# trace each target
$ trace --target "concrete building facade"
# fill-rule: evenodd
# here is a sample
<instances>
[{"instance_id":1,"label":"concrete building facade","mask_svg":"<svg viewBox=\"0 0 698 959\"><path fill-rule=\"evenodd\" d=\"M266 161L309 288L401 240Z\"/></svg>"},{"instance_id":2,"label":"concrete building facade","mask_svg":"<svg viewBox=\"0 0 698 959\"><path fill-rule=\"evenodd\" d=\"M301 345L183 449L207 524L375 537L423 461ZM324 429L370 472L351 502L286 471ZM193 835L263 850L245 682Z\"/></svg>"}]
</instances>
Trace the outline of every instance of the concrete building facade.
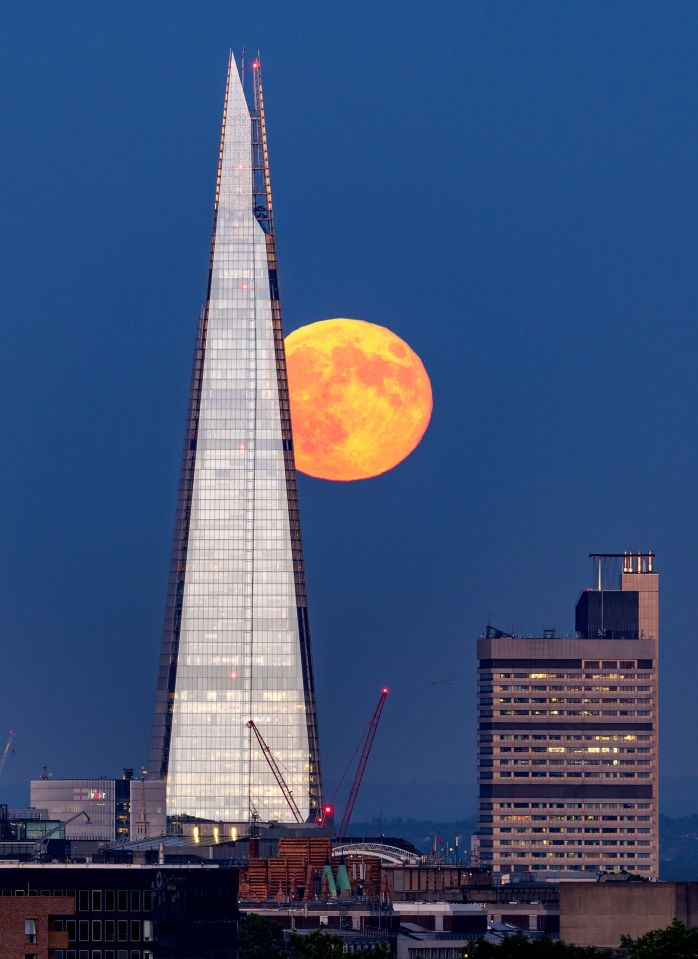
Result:
<instances>
[{"instance_id":1,"label":"concrete building facade","mask_svg":"<svg viewBox=\"0 0 698 959\"><path fill-rule=\"evenodd\" d=\"M604 882L598 883L570 882L560 884L560 936L566 942L582 946L617 948L623 936L638 938L653 930L665 928L676 918L691 928L698 925L698 882Z\"/></svg>"},{"instance_id":2,"label":"concrete building facade","mask_svg":"<svg viewBox=\"0 0 698 959\"><path fill-rule=\"evenodd\" d=\"M576 607L576 637L560 638L550 629L537 639L511 635L490 627L478 643L479 677L479 828L481 864L491 866L495 876L521 872L563 877L595 872L625 870L650 878L658 877L658 581L653 554L594 554L595 586L582 592Z\"/></svg>"}]
</instances>

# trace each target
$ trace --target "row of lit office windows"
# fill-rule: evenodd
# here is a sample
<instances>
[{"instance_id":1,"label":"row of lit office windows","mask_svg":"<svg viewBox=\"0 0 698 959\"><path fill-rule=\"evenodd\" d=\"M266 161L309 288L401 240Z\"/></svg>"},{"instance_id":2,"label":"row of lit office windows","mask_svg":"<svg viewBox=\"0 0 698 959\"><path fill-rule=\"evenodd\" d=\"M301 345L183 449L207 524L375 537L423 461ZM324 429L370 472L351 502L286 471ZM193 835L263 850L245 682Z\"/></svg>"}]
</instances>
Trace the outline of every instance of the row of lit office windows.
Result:
<instances>
[{"instance_id":1,"label":"row of lit office windows","mask_svg":"<svg viewBox=\"0 0 698 959\"><path fill-rule=\"evenodd\" d=\"M501 846L512 846L527 847L531 845L573 848L594 848L602 846L608 846L612 848L649 847L652 843L648 840L622 839L613 839L609 838L596 839L583 839L579 838L569 839L540 839L532 838L525 840L495 838L494 843L494 848Z\"/></svg>"},{"instance_id":2,"label":"row of lit office windows","mask_svg":"<svg viewBox=\"0 0 698 959\"><path fill-rule=\"evenodd\" d=\"M591 802L495 802L481 801L481 808L491 810L516 809L543 809L573 811L596 810L648 810L652 807L650 803L639 803L618 801L609 803Z\"/></svg>"},{"instance_id":3,"label":"row of lit office windows","mask_svg":"<svg viewBox=\"0 0 698 959\"><path fill-rule=\"evenodd\" d=\"M618 768L618 760L611 764L598 768L589 769L590 763L585 763L583 769L562 769L548 767L534 770L526 769L516 769L513 773L513 778L549 778L553 779L578 778L594 779L599 778L611 779L624 778L648 778L651 774L649 770L639 770L636 765L631 765L629 769L622 770ZM485 779L493 779L493 774L498 778L512 778L512 771L508 769L503 769L499 766L492 767L492 764L480 763L480 778Z\"/></svg>"},{"instance_id":4,"label":"row of lit office windows","mask_svg":"<svg viewBox=\"0 0 698 959\"><path fill-rule=\"evenodd\" d=\"M576 826L571 826L567 823L556 825L549 823L545 825L503 825L498 821L491 827L495 834L514 834L523 836L554 835L566 835L571 833L575 835L592 835L649 834L651 831L649 826L640 827L624 824L620 825L598 824L598 819L590 822L593 818L578 820L580 824Z\"/></svg>"},{"instance_id":5,"label":"row of lit office windows","mask_svg":"<svg viewBox=\"0 0 698 959\"><path fill-rule=\"evenodd\" d=\"M642 733L638 735L634 733L604 733L595 735L591 733L582 734L580 730L580 733L548 733L544 735L540 733L500 733L494 736L495 741L503 743L547 742L568 743L620 743L649 742L651 737ZM483 743L492 741L492 735L482 735L480 738Z\"/></svg>"},{"instance_id":6,"label":"row of lit office windows","mask_svg":"<svg viewBox=\"0 0 698 959\"><path fill-rule=\"evenodd\" d=\"M568 849L559 847L554 849L547 847L543 849L526 849L522 850L502 849L498 842L491 846L493 859L515 858L520 859L538 858L553 859L650 859L652 855L651 849L617 849L614 845L604 849L599 841L596 845L585 846L580 843L571 844Z\"/></svg>"},{"instance_id":7,"label":"row of lit office windows","mask_svg":"<svg viewBox=\"0 0 698 959\"><path fill-rule=\"evenodd\" d=\"M584 773L575 771L565 772L548 770L541 772L517 772L503 771L496 774L496 779L518 778L522 779L537 778L546 780L553 779L590 779L595 780L599 779L614 780L624 779L629 780L650 778L651 772L603 772L597 771ZM491 781L495 776L492 771L482 771L480 775L480 782Z\"/></svg>"},{"instance_id":8,"label":"row of lit office windows","mask_svg":"<svg viewBox=\"0 0 698 959\"><path fill-rule=\"evenodd\" d=\"M600 704L607 705L638 704L642 705L651 703L651 697L647 696L627 695L601 695L580 697L571 695L569 692L559 696L500 696L493 698L487 697L480 700L481 706L487 706L509 704L534 704L559 703L564 705L569 704Z\"/></svg>"},{"instance_id":9,"label":"row of lit office windows","mask_svg":"<svg viewBox=\"0 0 698 959\"><path fill-rule=\"evenodd\" d=\"M624 755L649 754L652 749L648 746L639 747L622 745L616 746L582 746L578 745L560 746L534 746L530 745L518 746L503 746L499 745L493 746L482 746L479 751L479 756L500 756L504 754L548 754L569 756L592 755Z\"/></svg>"},{"instance_id":10,"label":"row of lit office windows","mask_svg":"<svg viewBox=\"0 0 698 959\"><path fill-rule=\"evenodd\" d=\"M531 710L519 709L498 709L494 711L490 709L481 709L479 713L480 719L493 718L495 714L499 716L535 717L562 716L591 717L595 716L614 717L621 717L652 716L652 710L591 710L535 709Z\"/></svg>"},{"instance_id":11,"label":"row of lit office windows","mask_svg":"<svg viewBox=\"0 0 698 959\"><path fill-rule=\"evenodd\" d=\"M497 684L493 686L481 684L480 689L480 696L486 696L494 693L529 692L545 692L550 693L563 692L567 694L577 692L589 692L593 693L604 692L620 692L626 694L633 694L637 692L651 692L652 688L650 684L603 685L593 684L588 686L557 683L553 684Z\"/></svg>"},{"instance_id":12,"label":"row of lit office windows","mask_svg":"<svg viewBox=\"0 0 698 959\"><path fill-rule=\"evenodd\" d=\"M562 860L566 862L571 859L582 859L587 860L594 859L651 860L651 853L626 853L616 854L608 852L565 853L551 852L530 852L526 853L502 851L497 854L495 862L510 859L537 859ZM619 863L605 863L601 868L609 870L615 869Z\"/></svg>"},{"instance_id":13,"label":"row of lit office windows","mask_svg":"<svg viewBox=\"0 0 698 959\"><path fill-rule=\"evenodd\" d=\"M623 737L614 736L604 738L609 742L618 743L618 745L602 745L598 744L602 737L589 737L575 736L563 737L552 735L548 737L536 737L536 741L545 740L550 740L558 742L566 741L569 745L533 745L529 742L520 746L507 746L497 743L493 745L481 747L481 753L528 753L569 754L575 755L588 754L647 754L651 751L651 746L637 746L635 737L628 741ZM594 742L594 745L581 745L585 742Z\"/></svg>"},{"instance_id":14,"label":"row of lit office windows","mask_svg":"<svg viewBox=\"0 0 698 959\"><path fill-rule=\"evenodd\" d=\"M586 757L582 759L560 758L504 758L497 757L487 760L481 759L481 764L494 764L499 767L508 765L517 766L582 766L586 767L603 765L624 766L646 766L651 764L651 760L633 758L629 759L607 758L590 758Z\"/></svg>"},{"instance_id":15,"label":"row of lit office windows","mask_svg":"<svg viewBox=\"0 0 698 959\"><path fill-rule=\"evenodd\" d=\"M595 821L604 822L650 822L650 816L629 816L605 815L601 816L587 815L572 815L560 816L548 814L546 815L501 815L497 817L497 823L506 822L524 823L531 822L559 822L563 823ZM493 816L480 817L483 822L493 822Z\"/></svg>"},{"instance_id":16,"label":"row of lit office windows","mask_svg":"<svg viewBox=\"0 0 698 959\"><path fill-rule=\"evenodd\" d=\"M491 672L480 671L480 683L496 683L506 679L513 680L517 682L546 679L546 680L571 679L577 682L585 680L592 680L599 681L609 679L624 680L635 682L647 679L652 679L652 674L645 670L631 673L610 671L616 667L610 667L608 671L595 673L586 672L580 668L568 673L533 673L529 672L509 673Z\"/></svg>"}]
</instances>

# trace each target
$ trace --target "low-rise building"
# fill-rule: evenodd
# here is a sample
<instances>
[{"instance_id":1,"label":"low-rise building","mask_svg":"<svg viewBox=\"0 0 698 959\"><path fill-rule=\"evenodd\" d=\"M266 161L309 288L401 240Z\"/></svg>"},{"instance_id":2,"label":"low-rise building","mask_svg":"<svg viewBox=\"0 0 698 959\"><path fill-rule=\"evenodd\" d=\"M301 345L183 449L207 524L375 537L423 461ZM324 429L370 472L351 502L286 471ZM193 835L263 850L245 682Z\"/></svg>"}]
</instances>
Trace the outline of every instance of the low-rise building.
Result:
<instances>
[{"instance_id":1,"label":"low-rise building","mask_svg":"<svg viewBox=\"0 0 698 959\"><path fill-rule=\"evenodd\" d=\"M422 902L393 902L392 907L399 919L400 925L409 924L418 926L422 929L436 932L461 933L467 932L476 934L485 933L487 926L487 908L480 903Z\"/></svg>"},{"instance_id":2,"label":"low-rise building","mask_svg":"<svg viewBox=\"0 0 698 959\"><path fill-rule=\"evenodd\" d=\"M698 926L698 882L662 882L609 881L596 883L570 882L560 884L560 936L565 941L575 945L617 948L623 935L637 938L653 930L664 928L676 918L688 926Z\"/></svg>"},{"instance_id":3,"label":"low-rise building","mask_svg":"<svg viewBox=\"0 0 698 959\"><path fill-rule=\"evenodd\" d=\"M55 779L46 777L30 782L30 799L32 807L47 811L47 818L65 823L65 836L68 840L111 842L125 842L129 840L163 836L167 831L165 799L165 783L159 780L133 779L133 769L125 769L122 778Z\"/></svg>"},{"instance_id":4,"label":"low-rise building","mask_svg":"<svg viewBox=\"0 0 698 959\"><path fill-rule=\"evenodd\" d=\"M491 869L458 865L421 863L417 865L407 864L396 865L382 864L382 890L392 900L429 900L464 901L464 889L475 886L489 885L492 880Z\"/></svg>"},{"instance_id":5,"label":"low-rise building","mask_svg":"<svg viewBox=\"0 0 698 959\"><path fill-rule=\"evenodd\" d=\"M240 908L243 913L253 913L276 922L288 937L292 931L303 935L318 929L344 938L348 953L359 951L369 945L382 942L389 946L391 954L395 954L400 925L400 918L389 905L374 898L360 897L345 897L337 900L301 901L284 903L249 901L241 901Z\"/></svg>"}]
</instances>

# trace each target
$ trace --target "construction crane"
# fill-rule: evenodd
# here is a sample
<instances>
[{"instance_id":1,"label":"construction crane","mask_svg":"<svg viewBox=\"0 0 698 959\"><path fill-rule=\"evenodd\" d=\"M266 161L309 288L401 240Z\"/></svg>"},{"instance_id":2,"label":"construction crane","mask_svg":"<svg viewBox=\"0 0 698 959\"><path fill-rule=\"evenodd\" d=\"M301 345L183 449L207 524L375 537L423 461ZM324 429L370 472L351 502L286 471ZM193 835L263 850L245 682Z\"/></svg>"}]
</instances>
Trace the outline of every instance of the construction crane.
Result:
<instances>
[{"instance_id":1,"label":"construction crane","mask_svg":"<svg viewBox=\"0 0 698 959\"><path fill-rule=\"evenodd\" d=\"M269 747L265 741L253 720L251 718L246 724L254 734L270 768L292 812L297 823L303 823L303 817Z\"/></svg>"},{"instance_id":2,"label":"construction crane","mask_svg":"<svg viewBox=\"0 0 698 959\"><path fill-rule=\"evenodd\" d=\"M2 776L9 754L12 751L15 734L14 730L10 728L8 738L0 759L0 777Z\"/></svg>"},{"instance_id":3,"label":"construction crane","mask_svg":"<svg viewBox=\"0 0 698 959\"><path fill-rule=\"evenodd\" d=\"M387 687L383 687L377 704L368 726L365 737L361 754L342 819L338 835L342 838L346 836L355 804L361 785L384 705L389 691Z\"/></svg>"},{"instance_id":4,"label":"construction crane","mask_svg":"<svg viewBox=\"0 0 698 959\"><path fill-rule=\"evenodd\" d=\"M69 824L83 816L88 824L92 821L89 816L84 810L82 810L66 820L61 822L35 842L34 857L35 861L40 860L44 852L44 847L46 847L50 838L57 832Z\"/></svg>"}]
</instances>

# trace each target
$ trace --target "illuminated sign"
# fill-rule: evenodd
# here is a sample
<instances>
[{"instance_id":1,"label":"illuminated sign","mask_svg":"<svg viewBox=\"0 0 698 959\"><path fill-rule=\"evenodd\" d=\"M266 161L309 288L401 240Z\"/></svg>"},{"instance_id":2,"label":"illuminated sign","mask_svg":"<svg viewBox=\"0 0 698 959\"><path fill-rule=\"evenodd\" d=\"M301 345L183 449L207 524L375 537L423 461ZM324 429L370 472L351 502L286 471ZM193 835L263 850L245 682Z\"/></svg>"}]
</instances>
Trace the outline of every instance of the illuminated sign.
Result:
<instances>
[{"instance_id":1,"label":"illuminated sign","mask_svg":"<svg viewBox=\"0 0 698 959\"><path fill-rule=\"evenodd\" d=\"M73 790L73 800L87 800L98 801L107 799L107 795L106 791L89 788L79 788Z\"/></svg>"}]
</instances>

